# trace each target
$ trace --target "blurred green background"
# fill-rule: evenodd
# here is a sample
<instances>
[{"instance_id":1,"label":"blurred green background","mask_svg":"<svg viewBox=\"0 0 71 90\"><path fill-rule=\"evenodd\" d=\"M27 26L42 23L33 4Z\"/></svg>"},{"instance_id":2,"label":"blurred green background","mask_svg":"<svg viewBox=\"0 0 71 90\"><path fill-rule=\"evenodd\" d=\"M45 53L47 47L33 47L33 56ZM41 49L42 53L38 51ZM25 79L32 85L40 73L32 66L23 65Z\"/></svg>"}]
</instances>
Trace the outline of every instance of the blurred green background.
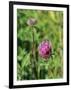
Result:
<instances>
[{"instance_id":1,"label":"blurred green background","mask_svg":"<svg viewBox=\"0 0 71 90\"><path fill-rule=\"evenodd\" d=\"M62 78L63 76L63 12L61 11L57 11L35 10L29 10L17 9L17 80L32 80L34 79L33 77L31 61L31 57L32 41L32 29L34 28L29 27L27 24L28 19L33 18L37 20L37 22L34 26L35 30L34 37L36 49L36 51L38 54L37 49L37 48L41 41L45 40L45 39L49 40L52 44L52 53L51 57L46 60L46 61L37 54L36 59L37 63L37 70L34 70L34 73L37 74L35 78L36 79L54 79ZM38 75L38 78L37 77Z\"/></svg>"}]
</instances>

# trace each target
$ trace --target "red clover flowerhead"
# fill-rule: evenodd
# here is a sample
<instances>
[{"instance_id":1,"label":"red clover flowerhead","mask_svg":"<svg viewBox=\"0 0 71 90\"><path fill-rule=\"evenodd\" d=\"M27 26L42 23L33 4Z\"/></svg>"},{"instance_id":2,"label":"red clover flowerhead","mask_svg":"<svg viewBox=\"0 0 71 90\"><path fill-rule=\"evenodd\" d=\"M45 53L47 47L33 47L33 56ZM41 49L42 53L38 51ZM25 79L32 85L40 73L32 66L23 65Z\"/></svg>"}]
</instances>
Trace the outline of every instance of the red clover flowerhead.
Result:
<instances>
[{"instance_id":1,"label":"red clover flowerhead","mask_svg":"<svg viewBox=\"0 0 71 90\"><path fill-rule=\"evenodd\" d=\"M41 57L46 59L50 57L52 49L51 43L47 40L45 40L41 42L38 47L38 52Z\"/></svg>"}]
</instances>

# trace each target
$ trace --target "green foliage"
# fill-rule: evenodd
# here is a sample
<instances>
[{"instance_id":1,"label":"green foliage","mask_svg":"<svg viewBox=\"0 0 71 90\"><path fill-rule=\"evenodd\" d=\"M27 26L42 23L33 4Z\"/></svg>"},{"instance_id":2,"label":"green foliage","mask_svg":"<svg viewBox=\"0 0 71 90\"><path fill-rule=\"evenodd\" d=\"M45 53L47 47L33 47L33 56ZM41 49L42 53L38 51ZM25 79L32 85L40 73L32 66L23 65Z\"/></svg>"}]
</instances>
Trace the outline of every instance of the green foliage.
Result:
<instances>
[{"instance_id":1,"label":"green foliage","mask_svg":"<svg viewBox=\"0 0 71 90\"><path fill-rule=\"evenodd\" d=\"M63 76L63 12L59 11L49 11L43 10L45 11L41 10L29 10L17 9L17 43L18 41L17 46L17 80L25 80L42 79L51 79L62 78ZM50 40L52 44L52 53L51 57L46 60L42 58L38 55L38 49L37 51L38 46L41 41L46 40L44 39ZM33 37L32 32L33 28L31 28L31 27L27 25L27 20L32 17L36 19L37 20L37 24L34 25L35 30L34 31L34 41L36 42L34 42L36 49L36 53L37 53L35 57L36 57L36 62L35 62L30 62L33 60L32 55L32 51ZM36 67L35 66L33 72L32 70L32 66L33 68L34 64L35 63ZM35 76L33 73L34 70Z\"/></svg>"}]
</instances>

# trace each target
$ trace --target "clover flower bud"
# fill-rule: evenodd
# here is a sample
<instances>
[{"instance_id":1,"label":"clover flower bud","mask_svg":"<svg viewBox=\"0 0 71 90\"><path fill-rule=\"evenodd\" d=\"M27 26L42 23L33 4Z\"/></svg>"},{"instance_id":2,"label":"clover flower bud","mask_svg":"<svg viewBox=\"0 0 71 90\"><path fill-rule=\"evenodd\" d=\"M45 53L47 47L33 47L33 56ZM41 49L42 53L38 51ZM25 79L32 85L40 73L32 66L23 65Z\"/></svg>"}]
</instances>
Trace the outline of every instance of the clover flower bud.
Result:
<instances>
[{"instance_id":1,"label":"clover flower bud","mask_svg":"<svg viewBox=\"0 0 71 90\"><path fill-rule=\"evenodd\" d=\"M33 18L29 18L31 19L28 19L27 24L30 26L32 26L36 24L37 22L37 20Z\"/></svg>"}]
</instances>

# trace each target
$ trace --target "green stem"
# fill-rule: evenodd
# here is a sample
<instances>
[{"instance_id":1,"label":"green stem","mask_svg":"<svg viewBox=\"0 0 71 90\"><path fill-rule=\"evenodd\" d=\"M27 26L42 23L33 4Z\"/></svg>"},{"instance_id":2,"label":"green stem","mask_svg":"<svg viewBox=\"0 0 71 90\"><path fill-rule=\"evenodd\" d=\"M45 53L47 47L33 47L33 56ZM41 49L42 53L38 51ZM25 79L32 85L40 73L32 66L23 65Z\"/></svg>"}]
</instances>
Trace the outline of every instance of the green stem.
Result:
<instances>
[{"instance_id":1,"label":"green stem","mask_svg":"<svg viewBox=\"0 0 71 90\"><path fill-rule=\"evenodd\" d=\"M38 78L37 65L36 54L35 45L34 32L34 28L32 26L32 33L33 39L32 52L33 59L32 60L32 74L34 79L38 79Z\"/></svg>"}]
</instances>

